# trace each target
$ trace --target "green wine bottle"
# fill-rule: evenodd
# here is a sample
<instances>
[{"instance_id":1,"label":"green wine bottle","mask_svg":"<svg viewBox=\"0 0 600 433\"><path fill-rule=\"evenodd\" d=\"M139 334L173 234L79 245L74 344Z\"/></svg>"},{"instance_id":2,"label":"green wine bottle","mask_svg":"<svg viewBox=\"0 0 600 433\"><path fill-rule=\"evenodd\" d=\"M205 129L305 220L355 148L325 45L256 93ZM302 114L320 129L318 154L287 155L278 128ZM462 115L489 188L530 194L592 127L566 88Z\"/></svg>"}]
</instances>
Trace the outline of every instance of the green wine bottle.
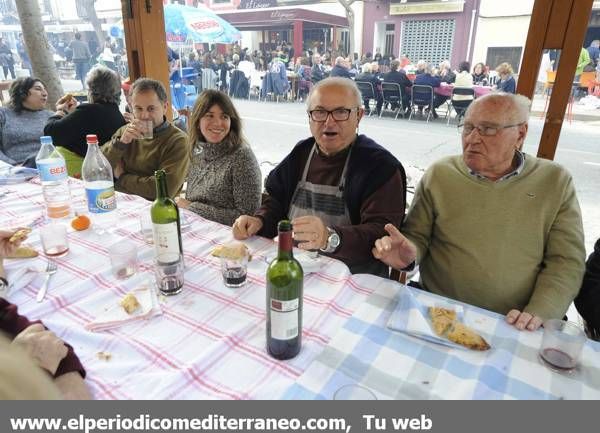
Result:
<instances>
[{"instance_id":1,"label":"green wine bottle","mask_svg":"<svg viewBox=\"0 0 600 433\"><path fill-rule=\"evenodd\" d=\"M266 327L266 336L268 353L275 358L283 360L295 357L301 350L303 298L303 270L300 264L293 256L292 224L287 219L278 223L278 235L279 243L277 256L268 267L266 277L267 284L266 297L267 322Z\"/></svg>"},{"instance_id":2,"label":"green wine bottle","mask_svg":"<svg viewBox=\"0 0 600 433\"><path fill-rule=\"evenodd\" d=\"M155 249L155 255L156 259L164 263L169 262L175 262L183 258L183 254L179 214L178 208L175 202L168 196L166 178L166 174L164 170L160 169L155 171L156 190L156 198L151 207L151 217L153 228L153 237Z\"/></svg>"}]
</instances>

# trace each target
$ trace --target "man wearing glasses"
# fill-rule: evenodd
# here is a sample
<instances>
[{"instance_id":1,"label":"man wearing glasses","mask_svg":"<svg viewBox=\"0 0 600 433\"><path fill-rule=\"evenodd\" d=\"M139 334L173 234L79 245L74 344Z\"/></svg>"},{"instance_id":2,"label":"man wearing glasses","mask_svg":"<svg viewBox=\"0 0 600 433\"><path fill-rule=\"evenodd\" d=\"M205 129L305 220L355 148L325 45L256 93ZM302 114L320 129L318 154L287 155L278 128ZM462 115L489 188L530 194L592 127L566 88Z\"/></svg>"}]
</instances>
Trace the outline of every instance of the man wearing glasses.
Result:
<instances>
[{"instance_id":1,"label":"man wearing glasses","mask_svg":"<svg viewBox=\"0 0 600 433\"><path fill-rule=\"evenodd\" d=\"M292 219L294 238L302 249L320 251L345 262L353 273L370 273L387 277L388 267L371 256L371 247L376 239L384 235L386 224L400 225L405 213L406 180L403 167L394 156L366 136L357 134L358 127L364 113L360 93L354 82L345 78L333 77L319 82L313 88L307 100L308 116L312 137L298 143L291 152L269 175L266 181L267 196L254 216L242 215L233 224L233 234L236 239L245 239L255 234L272 238L277 234L277 221L286 218Z\"/></svg>"},{"instance_id":2,"label":"man wearing glasses","mask_svg":"<svg viewBox=\"0 0 600 433\"><path fill-rule=\"evenodd\" d=\"M527 133L530 102L525 96L499 93L478 98L468 108L461 130L463 154L440 160L428 169L418 186L401 234L392 224L385 227L389 235L375 241L373 255L396 269L406 268L415 263L419 265L421 286L430 291L506 315L506 321L520 329L536 330L546 319L563 317L578 291L583 277L585 254L581 213L570 174L557 164L522 153L521 149Z\"/></svg>"}]
</instances>

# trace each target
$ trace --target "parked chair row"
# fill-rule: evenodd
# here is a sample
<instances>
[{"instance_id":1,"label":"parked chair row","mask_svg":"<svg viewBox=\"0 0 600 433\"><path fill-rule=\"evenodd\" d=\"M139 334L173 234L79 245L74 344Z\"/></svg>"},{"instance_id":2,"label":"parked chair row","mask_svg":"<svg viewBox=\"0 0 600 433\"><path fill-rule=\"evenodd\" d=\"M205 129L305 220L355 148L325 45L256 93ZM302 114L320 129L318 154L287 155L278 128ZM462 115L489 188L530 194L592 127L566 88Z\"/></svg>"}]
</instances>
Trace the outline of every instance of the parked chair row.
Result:
<instances>
[{"instance_id":1,"label":"parked chair row","mask_svg":"<svg viewBox=\"0 0 600 433\"><path fill-rule=\"evenodd\" d=\"M410 90L411 94L409 106L405 106L404 102L404 91L399 84L395 83L383 82L381 85L381 92L379 96L372 83L363 81L356 81L356 84L361 94L363 101L369 101L376 100L378 96L383 98L383 106L381 111L379 117L389 108L395 116L394 119L397 119L399 115L407 110L410 112L408 120L411 120L417 112L423 112L424 107L428 107L426 119L428 123L432 115L432 109L434 102L434 91L433 87L426 85L413 85ZM475 93L473 88L461 87L454 87L448 103L448 108L446 114L448 125L450 122L453 110L456 114L457 123L463 117L466 110L475 97ZM372 115L373 109L369 103L365 108L368 116Z\"/></svg>"}]
</instances>

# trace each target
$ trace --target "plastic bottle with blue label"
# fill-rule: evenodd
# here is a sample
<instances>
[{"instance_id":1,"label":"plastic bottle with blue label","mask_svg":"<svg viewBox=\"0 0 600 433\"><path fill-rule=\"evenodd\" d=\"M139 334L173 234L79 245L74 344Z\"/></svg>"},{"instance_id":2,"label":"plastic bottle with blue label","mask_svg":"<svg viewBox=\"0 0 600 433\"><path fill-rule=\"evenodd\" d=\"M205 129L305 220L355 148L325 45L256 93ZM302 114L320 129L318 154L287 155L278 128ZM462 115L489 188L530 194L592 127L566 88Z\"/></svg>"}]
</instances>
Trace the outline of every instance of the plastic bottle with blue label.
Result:
<instances>
[{"instance_id":1,"label":"plastic bottle with blue label","mask_svg":"<svg viewBox=\"0 0 600 433\"><path fill-rule=\"evenodd\" d=\"M72 216L71 205L71 196L67 170L65 161L62 155L54 147L51 136L43 136L40 138L41 146L36 158L36 163L42 185L44 201L45 201L48 218L57 219L64 218Z\"/></svg>"},{"instance_id":2,"label":"plastic bottle with blue label","mask_svg":"<svg viewBox=\"0 0 600 433\"><path fill-rule=\"evenodd\" d=\"M86 139L88 147L82 168L82 176L84 183L89 211L92 217L94 229L101 233L105 231L109 231L116 223L116 198L114 189L113 174L112 168L110 164L99 148L98 141L96 135L87 135Z\"/></svg>"}]
</instances>

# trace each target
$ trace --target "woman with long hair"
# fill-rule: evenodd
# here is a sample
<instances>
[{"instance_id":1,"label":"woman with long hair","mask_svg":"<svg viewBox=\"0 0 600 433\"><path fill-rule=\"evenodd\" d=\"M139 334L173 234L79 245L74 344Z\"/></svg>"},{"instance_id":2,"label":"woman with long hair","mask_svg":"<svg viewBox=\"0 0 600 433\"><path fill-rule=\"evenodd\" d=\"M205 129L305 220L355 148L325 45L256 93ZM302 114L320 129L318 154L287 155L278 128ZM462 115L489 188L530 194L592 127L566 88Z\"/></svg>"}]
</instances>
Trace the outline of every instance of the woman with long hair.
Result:
<instances>
[{"instance_id":1,"label":"woman with long hair","mask_svg":"<svg viewBox=\"0 0 600 433\"><path fill-rule=\"evenodd\" d=\"M180 207L194 211L204 218L227 225L232 225L236 218L244 214L253 215L260 204L261 194L261 174L256 157L243 136L241 119L231 100L225 93L215 90L205 90L199 96L195 104L190 118L188 135L192 150L192 161L187 180L187 187L185 199L181 198L175 199Z\"/></svg>"}]
</instances>

